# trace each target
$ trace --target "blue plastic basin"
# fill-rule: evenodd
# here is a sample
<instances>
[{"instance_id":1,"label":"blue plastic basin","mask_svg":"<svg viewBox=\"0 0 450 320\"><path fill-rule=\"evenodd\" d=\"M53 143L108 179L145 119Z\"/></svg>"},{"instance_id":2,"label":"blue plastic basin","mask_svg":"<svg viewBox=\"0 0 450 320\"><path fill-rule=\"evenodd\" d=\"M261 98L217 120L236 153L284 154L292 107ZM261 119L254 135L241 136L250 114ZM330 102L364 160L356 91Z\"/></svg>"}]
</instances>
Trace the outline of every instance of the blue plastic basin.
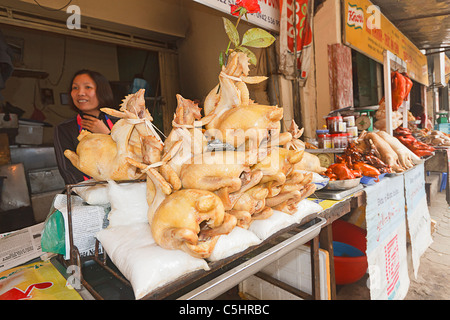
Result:
<instances>
[{"instance_id":1,"label":"blue plastic basin","mask_svg":"<svg viewBox=\"0 0 450 320\"><path fill-rule=\"evenodd\" d=\"M343 257L357 257L364 256L364 253L355 247L351 245L342 242L334 241L333 240L333 244L334 256Z\"/></svg>"}]
</instances>

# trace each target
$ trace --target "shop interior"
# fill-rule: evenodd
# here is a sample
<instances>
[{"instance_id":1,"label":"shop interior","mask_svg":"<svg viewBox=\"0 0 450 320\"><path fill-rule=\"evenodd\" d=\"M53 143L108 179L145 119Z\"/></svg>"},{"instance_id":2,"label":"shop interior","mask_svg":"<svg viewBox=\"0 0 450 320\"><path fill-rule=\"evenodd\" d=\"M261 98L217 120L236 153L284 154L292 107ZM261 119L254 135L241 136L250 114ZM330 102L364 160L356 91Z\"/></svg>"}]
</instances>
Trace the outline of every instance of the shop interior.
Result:
<instances>
[{"instance_id":1,"label":"shop interior","mask_svg":"<svg viewBox=\"0 0 450 320\"><path fill-rule=\"evenodd\" d=\"M119 106L126 95L132 92L134 81L145 81L147 106L154 118L154 123L163 130L161 88L160 90L158 52L77 38L46 32L2 25L1 30L5 41L14 51L14 71L2 92L2 122L1 131L8 134L8 141L1 141L8 144L11 156L12 166L16 166L15 172L22 171L13 185L10 177L4 180L5 189L11 190L8 194L3 193L1 225L4 232L13 230L44 221L55 194L64 189L64 183L57 169L53 146L53 127L76 114L69 104L69 83L73 73L81 69L94 69L103 74L109 79L114 94L115 106ZM12 169L4 168L6 174Z\"/></svg>"}]
</instances>

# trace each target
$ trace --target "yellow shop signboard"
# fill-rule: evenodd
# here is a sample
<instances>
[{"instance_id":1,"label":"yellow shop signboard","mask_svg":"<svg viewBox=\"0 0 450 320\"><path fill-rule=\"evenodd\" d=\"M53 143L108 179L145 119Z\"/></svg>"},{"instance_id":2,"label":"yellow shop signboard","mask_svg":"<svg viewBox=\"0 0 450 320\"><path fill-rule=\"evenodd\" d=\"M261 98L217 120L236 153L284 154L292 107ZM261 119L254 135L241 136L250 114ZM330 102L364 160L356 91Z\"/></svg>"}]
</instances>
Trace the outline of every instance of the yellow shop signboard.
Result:
<instances>
[{"instance_id":1,"label":"yellow shop signboard","mask_svg":"<svg viewBox=\"0 0 450 320\"><path fill-rule=\"evenodd\" d=\"M386 49L390 51L407 63L407 71L410 77L421 84L428 86L428 69L426 56L385 17L380 11L378 7L374 5L368 0L343 0L343 25L344 43L379 62L383 64L383 53Z\"/></svg>"}]
</instances>

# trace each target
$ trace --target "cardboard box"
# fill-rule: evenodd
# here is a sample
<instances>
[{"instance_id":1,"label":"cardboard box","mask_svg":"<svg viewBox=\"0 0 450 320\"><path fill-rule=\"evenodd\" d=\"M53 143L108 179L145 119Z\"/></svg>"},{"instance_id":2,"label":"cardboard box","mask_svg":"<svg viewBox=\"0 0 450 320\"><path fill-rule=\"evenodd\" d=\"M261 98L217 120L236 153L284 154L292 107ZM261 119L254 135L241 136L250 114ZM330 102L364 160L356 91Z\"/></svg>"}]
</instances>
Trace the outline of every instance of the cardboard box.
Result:
<instances>
[{"instance_id":1,"label":"cardboard box","mask_svg":"<svg viewBox=\"0 0 450 320\"><path fill-rule=\"evenodd\" d=\"M41 145L43 142L43 126L41 125L19 124L18 133L18 134L15 139L15 143L18 144Z\"/></svg>"}]
</instances>

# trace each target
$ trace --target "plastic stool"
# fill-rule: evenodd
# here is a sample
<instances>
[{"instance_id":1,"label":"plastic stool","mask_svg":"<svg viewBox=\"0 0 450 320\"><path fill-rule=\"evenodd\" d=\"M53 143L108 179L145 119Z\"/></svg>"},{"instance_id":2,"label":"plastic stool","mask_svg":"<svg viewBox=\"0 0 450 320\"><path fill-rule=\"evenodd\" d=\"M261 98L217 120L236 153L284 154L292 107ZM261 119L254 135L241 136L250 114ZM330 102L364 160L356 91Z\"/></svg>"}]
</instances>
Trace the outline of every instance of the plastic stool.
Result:
<instances>
[{"instance_id":1,"label":"plastic stool","mask_svg":"<svg viewBox=\"0 0 450 320\"><path fill-rule=\"evenodd\" d=\"M440 188L440 191L438 192L441 192L446 189L447 181L447 174L446 172L442 172Z\"/></svg>"}]
</instances>

